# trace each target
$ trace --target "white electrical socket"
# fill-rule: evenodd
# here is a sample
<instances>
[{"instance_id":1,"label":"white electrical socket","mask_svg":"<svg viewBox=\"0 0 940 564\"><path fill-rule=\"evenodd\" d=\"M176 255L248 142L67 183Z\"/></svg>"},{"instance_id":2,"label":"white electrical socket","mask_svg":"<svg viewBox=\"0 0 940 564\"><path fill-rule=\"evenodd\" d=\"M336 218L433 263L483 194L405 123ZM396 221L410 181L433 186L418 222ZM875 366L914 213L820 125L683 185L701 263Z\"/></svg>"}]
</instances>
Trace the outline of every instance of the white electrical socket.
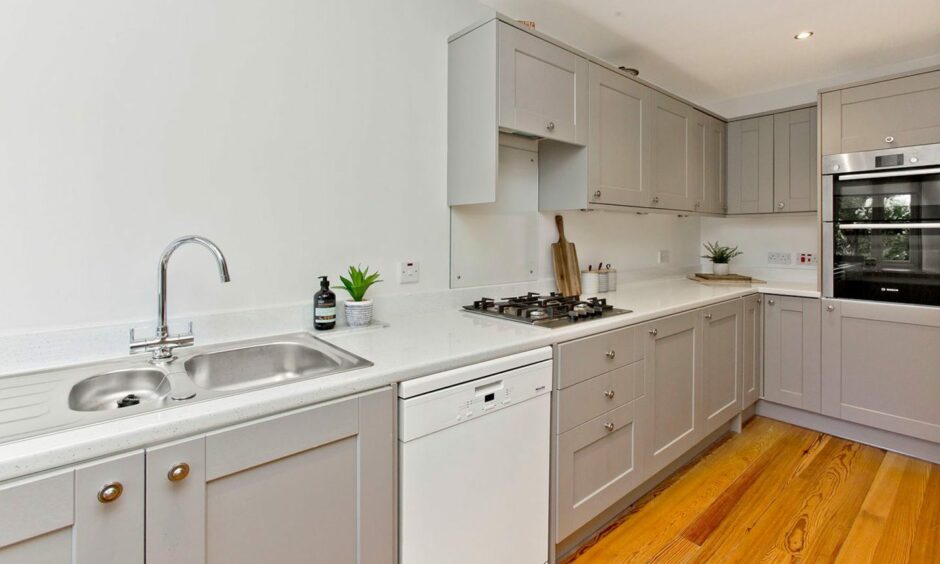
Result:
<instances>
[{"instance_id":1,"label":"white electrical socket","mask_svg":"<svg viewBox=\"0 0 940 564\"><path fill-rule=\"evenodd\" d=\"M792 262L792 254L788 252L767 252L767 263L773 265L790 265Z\"/></svg>"},{"instance_id":2,"label":"white electrical socket","mask_svg":"<svg viewBox=\"0 0 940 564\"><path fill-rule=\"evenodd\" d=\"M399 264L399 283L402 284L417 283L419 280L419 267L417 261L404 261Z\"/></svg>"},{"instance_id":3,"label":"white electrical socket","mask_svg":"<svg viewBox=\"0 0 940 564\"><path fill-rule=\"evenodd\" d=\"M658 264L666 264L670 262L670 253L668 249L663 249L658 252Z\"/></svg>"}]
</instances>

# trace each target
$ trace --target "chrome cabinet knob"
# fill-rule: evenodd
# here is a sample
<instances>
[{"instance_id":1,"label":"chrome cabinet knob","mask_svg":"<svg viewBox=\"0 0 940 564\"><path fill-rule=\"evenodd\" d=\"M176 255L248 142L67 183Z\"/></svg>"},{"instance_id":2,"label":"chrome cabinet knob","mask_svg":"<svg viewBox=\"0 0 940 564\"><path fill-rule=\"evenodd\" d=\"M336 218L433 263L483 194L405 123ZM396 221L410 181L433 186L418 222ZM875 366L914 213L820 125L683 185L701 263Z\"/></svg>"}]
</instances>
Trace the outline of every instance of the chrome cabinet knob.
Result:
<instances>
[{"instance_id":1,"label":"chrome cabinet knob","mask_svg":"<svg viewBox=\"0 0 940 564\"><path fill-rule=\"evenodd\" d=\"M613 399L615 396L615 391L611 389L612 390L607 390L603 392L604 396L608 399Z\"/></svg>"},{"instance_id":2,"label":"chrome cabinet knob","mask_svg":"<svg viewBox=\"0 0 940 564\"><path fill-rule=\"evenodd\" d=\"M694 209L696 210L700 209L701 205L701 202L696 202L694 205Z\"/></svg>"},{"instance_id":3,"label":"chrome cabinet knob","mask_svg":"<svg viewBox=\"0 0 940 564\"><path fill-rule=\"evenodd\" d=\"M758 304L761 304L762 302L762 297L761 299L760 297L756 300Z\"/></svg>"},{"instance_id":4,"label":"chrome cabinet knob","mask_svg":"<svg viewBox=\"0 0 940 564\"><path fill-rule=\"evenodd\" d=\"M119 482L112 482L103 486L97 495L98 501L102 503L110 503L117 500L123 494L123 485Z\"/></svg>"},{"instance_id":5,"label":"chrome cabinet knob","mask_svg":"<svg viewBox=\"0 0 940 564\"><path fill-rule=\"evenodd\" d=\"M597 199L599 199L600 198L602 193L601 192L600 190L596 190L594 193L594 197Z\"/></svg>"},{"instance_id":6,"label":"chrome cabinet knob","mask_svg":"<svg viewBox=\"0 0 940 564\"><path fill-rule=\"evenodd\" d=\"M548 122L547 126L546 124L546 129L549 131L554 131L555 127L555 126L554 122Z\"/></svg>"},{"instance_id":7,"label":"chrome cabinet knob","mask_svg":"<svg viewBox=\"0 0 940 564\"><path fill-rule=\"evenodd\" d=\"M611 432L615 429L615 425L611 422L609 422L604 425L604 427L607 432Z\"/></svg>"},{"instance_id":8,"label":"chrome cabinet knob","mask_svg":"<svg viewBox=\"0 0 940 564\"><path fill-rule=\"evenodd\" d=\"M827 312L833 312L835 308L834 307L833 305L827 305L826 308Z\"/></svg>"},{"instance_id":9,"label":"chrome cabinet knob","mask_svg":"<svg viewBox=\"0 0 940 564\"><path fill-rule=\"evenodd\" d=\"M658 330L654 328L649 330L649 334L653 336L657 336L658 334Z\"/></svg>"},{"instance_id":10,"label":"chrome cabinet knob","mask_svg":"<svg viewBox=\"0 0 940 564\"><path fill-rule=\"evenodd\" d=\"M609 359L613 360L615 358L616 354L617 353L613 350L608 350L605 354L605 356Z\"/></svg>"},{"instance_id":11,"label":"chrome cabinet knob","mask_svg":"<svg viewBox=\"0 0 940 564\"><path fill-rule=\"evenodd\" d=\"M705 315L704 313L704 318L708 320L712 319L712 317L713 317L711 313L706 313Z\"/></svg>"},{"instance_id":12,"label":"chrome cabinet knob","mask_svg":"<svg viewBox=\"0 0 940 564\"><path fill-rule=\"evenodd\" d=\"M892 136L889 136L885 137L885 142L888 143L893 143L895 140L896 139Z\"/></svg>"},{"instance_id":13,"label":"chrome cabinet knob","mask_svg":"<svg viewBox=\"0 0 940 564\"><path fill-rule=\"evenodd\" d=\"M657 196L656 196L652 198L651 202L654 204L658 204L660 200L661 199Z\"/></svg>"},{"instance_id":14,"label":"chrome cabinet knob","mask_svg":"<svg viewBox=\"0 0 940 564\"><path fill-rule=\"evenodd\" d=\"M784 209L785 205L785 203L783 202L778 202L777 207L779 209Z\"/></svg>"},{"instance_id":15,"label":"chrome cabinet knob","mask_svg":"<svg viewBox=\"0 0 940 564\"><path fill-rule=\"evenodd\" d=\"M769 299L768 301L768 305L773 305L775 304L775 300L773 299Z\"/></svg>"},{"instance_id":16,"label":"chrome cabinet knob","mask_svg":"<svg viewBox=\"0 0 940 564\"><path fill-rule=\"evenodd\" d=\"M178 482L187 478L190 473L190 467L187 463L183 462L171 467L167 474L168 480L172 482Z\"/></svg>"}]
</instances>

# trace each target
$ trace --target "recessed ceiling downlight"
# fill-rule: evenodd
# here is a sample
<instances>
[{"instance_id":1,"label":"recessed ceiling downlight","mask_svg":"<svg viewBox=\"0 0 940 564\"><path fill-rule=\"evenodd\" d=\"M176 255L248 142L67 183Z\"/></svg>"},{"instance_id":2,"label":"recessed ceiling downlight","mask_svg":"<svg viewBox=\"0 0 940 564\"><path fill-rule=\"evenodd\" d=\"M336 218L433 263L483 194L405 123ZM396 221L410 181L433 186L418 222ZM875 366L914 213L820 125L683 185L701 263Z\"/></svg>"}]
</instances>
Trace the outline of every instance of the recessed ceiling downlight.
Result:
<instances>
[{"instance_id":1,"label":"recessed ceiling downlight","mask_svg":"<svg viewBox=\"0 0 940 564\"><path fill-rule=\"evenodd\" d=\"M802 40L807 39L813 36L815 32L811 31L801 31L794 36L794 39L798 40Z\"/></svg>"}]
</instances>

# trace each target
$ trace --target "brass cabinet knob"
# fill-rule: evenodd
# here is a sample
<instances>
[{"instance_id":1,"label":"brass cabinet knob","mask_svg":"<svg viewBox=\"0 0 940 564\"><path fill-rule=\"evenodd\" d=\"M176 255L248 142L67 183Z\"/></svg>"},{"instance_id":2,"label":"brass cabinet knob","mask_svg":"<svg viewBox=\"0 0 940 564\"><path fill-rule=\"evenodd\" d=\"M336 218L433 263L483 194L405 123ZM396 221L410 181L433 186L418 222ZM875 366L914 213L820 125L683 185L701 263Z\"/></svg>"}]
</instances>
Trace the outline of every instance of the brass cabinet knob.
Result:
<instances>
[{"instance_id":1,"label":"brass cabinet knob","mask_svg":"<svg viewBox=\"0 0 940 564\"><path fill-rule=\"evenodd\" d=\"M190 467L187 463L183 462L171 467L167 474L168 480L172 482L178 482L187 478L190 473Z\"/></svg>"},{"instance_id":2,"label":"brass cabinet knob","mask_svg":"<svg viewBox=\"0 0 940 564\"><path fill-rule=\"evenodd\" d=\"M110 503L117 500L123 494L123 485L119 482L112 482L104 485L98 493L97 496L98 501L102 503Z\"/></svg>"},{"instance_id":3,"label":"brass cabinet knob","mask_svg":"<svg viewBox=\"0 0 940 564\"><path fill-rule=\"evenodd\" d=\"M604 396L609 399L613 399L615 396L615 391L611 389L603 392Z\"/></svg>"}]
</instances>

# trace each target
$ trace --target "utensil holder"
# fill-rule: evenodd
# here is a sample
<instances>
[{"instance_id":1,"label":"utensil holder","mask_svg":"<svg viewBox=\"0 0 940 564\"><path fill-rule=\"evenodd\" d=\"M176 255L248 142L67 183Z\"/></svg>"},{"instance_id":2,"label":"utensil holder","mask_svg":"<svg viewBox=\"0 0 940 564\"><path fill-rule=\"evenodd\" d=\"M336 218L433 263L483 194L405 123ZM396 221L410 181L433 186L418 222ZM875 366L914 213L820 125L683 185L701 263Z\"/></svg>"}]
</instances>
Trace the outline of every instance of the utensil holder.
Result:
<instances>
[{"instance_id":1,"label":"utensil holder","mask_svg":"<svg viewBox=\"0 0 940 564\"><path fill-rule=\"evenodd\" d=\"M609 272L606 270L600 270L597 272L598 276L598 293L605 293L609 291Z\"/></svg>"},{"instance_id":2,"label":"utensil holder","mask_svg":"<svg viewBox=\"0 0 940 564\"><path fill-rule=\"evenodd\" d=\"M581 271L581 291L582 295L590 295L597 294L599 289L599 274L595 271Z\"/></svg>"}]
</instances>

